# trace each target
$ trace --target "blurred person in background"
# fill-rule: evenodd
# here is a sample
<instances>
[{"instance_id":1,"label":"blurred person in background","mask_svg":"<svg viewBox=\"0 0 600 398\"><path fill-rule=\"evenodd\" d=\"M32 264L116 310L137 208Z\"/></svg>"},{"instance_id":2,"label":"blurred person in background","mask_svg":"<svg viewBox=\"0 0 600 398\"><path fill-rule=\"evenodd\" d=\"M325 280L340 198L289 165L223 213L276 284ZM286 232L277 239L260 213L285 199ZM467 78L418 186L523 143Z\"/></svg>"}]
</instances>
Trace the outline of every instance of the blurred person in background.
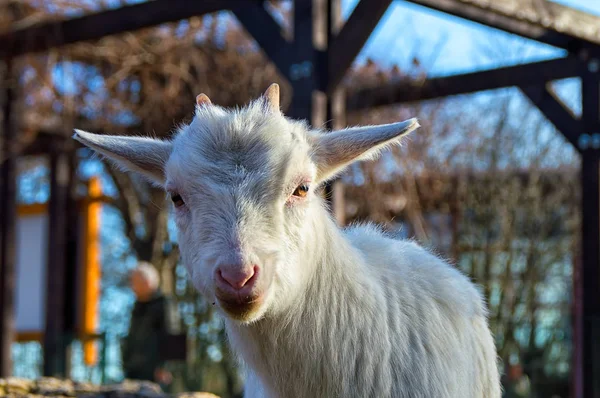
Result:
<instances>
[{"instance_id":1,"label":"blurred person in background","mask_svg":"<svg viewBox=\"0 0 600 398\"><path fill-rule=\"evenodd\" d=\"M135 295L136 299L132 312L128 334L123 340L122 349L122 356L125 378L129 379L153 381L160 384L164 388L172 382L172 375L165 367L165 361L162 354L166 348L162 346L168 342L168 336L177 333L179 328L179 315L171 300L162 293L159 288L159 274L155 267L148 263L142 262L130 273L129 280L130 286Z\"/></svg>"}]
</instances>

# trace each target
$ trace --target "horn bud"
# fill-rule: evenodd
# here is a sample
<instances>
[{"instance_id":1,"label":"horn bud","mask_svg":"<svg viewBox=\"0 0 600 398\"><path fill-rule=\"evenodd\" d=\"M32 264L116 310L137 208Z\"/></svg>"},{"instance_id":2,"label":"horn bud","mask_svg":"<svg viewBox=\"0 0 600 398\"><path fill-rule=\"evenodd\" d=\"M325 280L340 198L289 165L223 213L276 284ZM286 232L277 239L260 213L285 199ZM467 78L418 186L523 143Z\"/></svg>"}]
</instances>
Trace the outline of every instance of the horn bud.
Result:
<instances>
[{"instance_id":1,"label":"horn bud","mask_svg":"<svg viewBox=\"0 0 600 398\"><path fill-rule=\"evenodd\" d=\"M209 98L206 94L202 93L196 97L196 102L197 106L204 106L212 104L211 100Z\"/></svg>"},{"instance_id":2,"label":"horn bud","mask_svg":"<svg viewBox=\"0 0 600 398\"><path fill-rule=\"evenodd\" d=\"M263 95L270 109L276 111L280 111L280 91L278 83L272 83L267 89Z\"/></svg>"}]
</instances>

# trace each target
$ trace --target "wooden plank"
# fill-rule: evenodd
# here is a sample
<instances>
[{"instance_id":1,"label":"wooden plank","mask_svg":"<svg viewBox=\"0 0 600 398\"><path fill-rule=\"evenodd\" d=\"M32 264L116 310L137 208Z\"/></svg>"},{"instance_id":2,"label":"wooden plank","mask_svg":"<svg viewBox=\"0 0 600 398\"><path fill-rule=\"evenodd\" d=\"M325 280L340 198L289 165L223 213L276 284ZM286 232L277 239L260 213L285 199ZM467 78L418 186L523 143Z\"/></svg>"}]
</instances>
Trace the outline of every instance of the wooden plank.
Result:
<instances>
[{"instance_id":1,"label":"wooden plank","mask_svg":"<svg viewBox=\"0 0 600 398\"><path fill-rule=\"evenodd\" d=\"M348 96L347 103L348 110L359 110L373 107L390 105L396 103L407 103L475 92L517 86L525 86L546 83L553 80L578 76L580 72L580 62L573 57L561 58L468 73L428 79L423 81L401 81L374 88L365 88L354 92Z\"/></svg>"},{"instance_id":2,"label":"wooden plank","mask_svg":"<svg viewBox=\"0 0 600 398\"><path fill-rule=\"evenodd\" d=\"M391 0L361 0L357 5L339 33L335 37L333 41L329 46L329 78L327 83L326 91L331 92L336 88L374 30L383 15L390 5Z\"/></svg>"},{"instance_id":3,"label":"wooden plank","mask_svg":"<svg viewBox=\"0 0 600 398\"><path fill-rule=\"evenodd\" d=\"M15 340L15 331L14 300L16 288L16 255L15 251L16 243L16 155L12 149L15 135L12 108L15 95L12 85L17 83L11 77L11 60L7 60L4 76L4 98L2 131L3 135L2 146L0 153L0 295L0 377L9 377L12 372L12 344Z\"/></svg>"},{"instance_id":4,"label":"wooden plank","mask_svg":"<svg viewBox=\"0 0 600 398\"><path fill-rule=\"evenodd\" d=\"M37 342L41 343L43 340L43 333L42 333L38 331L31 331L27 332L28 331L24 332L17 333L15 341L20 343L31 342Z\"/></svg>"},{"instance_id":5,"label":"wooden plank","mask_svg":"<svg viewBox=\"0 0 600 398\"><path fill-rule=\"evenodd\" d=\"M67 20L50 22L6 33L0 35L0 57L4 57L10 54L17 56L34 52L38 52L57 47L82 41L95 40L107 36L149 27L165 23L177 21L194 16L202 15L234 7L252 6L256 1L248 0L207 0L199 1L177 0L155 0L126 6L120 8L87 15Z\"/></svg>"},{"instance_id":6,"label":"wooden plank","mask_svg":"<svg viewBox=\"0 0 600 398\"><path fill-rule=\"evenodd\" d=\"M530 100L576 149L579 150L577 140L580 134L584 132L582 121L577 119L571 110L565 105L551 88L547 85L540 87L532 86L520 88L521 90Z\"/></svg>"},{"instance_id":7,"label":"wooden plank","mask_svg":"<svg viewBox=\"0 0 600 398\"><path fill-rule=\"evenodd\" d=\"M600 17L595 16L572 8L548 1L513 0L405 0L410 2L507 32L574 52L584 47L596 47L600 45L600 35L596 28L600 23Z\"/></svg>"},{"instance_id":8,"label":"wooden plank","mask_svg":"<svg viewBox=\"0 0 600 398\"><path fill-rule=\"evenodd\" d=\"M289 79L290 66L293 58L293 49L291 44L283 38L280 26L267 11L263 4L257 3L245 7L233 8L232 11L236 17L243 25L248 32L256 41L265 53L275 65L283 76Z\"/></svg>"}]
</instances>

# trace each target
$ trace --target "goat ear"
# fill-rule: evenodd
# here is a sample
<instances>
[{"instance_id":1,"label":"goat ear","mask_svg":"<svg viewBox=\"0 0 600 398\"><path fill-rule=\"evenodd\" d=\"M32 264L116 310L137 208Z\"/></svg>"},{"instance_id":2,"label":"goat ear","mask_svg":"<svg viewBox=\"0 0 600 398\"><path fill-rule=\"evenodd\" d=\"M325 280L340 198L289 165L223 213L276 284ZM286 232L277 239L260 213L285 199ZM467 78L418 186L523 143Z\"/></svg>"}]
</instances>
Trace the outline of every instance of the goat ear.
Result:
<instances>
[{"instance_id":1,"label":"goat ear","mask_svg":"<svg viewBox=\"0 0 600 398\"><path fill-rule=\"evenodd\" d=\"M107 158L119 167L125 170L139 173L151 182L164 186L165 180L164 171L164 167L170 156L172 149L172 143L148 137L120 136L114 136L95 134L76 129L73 138Z\"/></svg>"},{"instance_id":2,"label":"goat ear","mask_svg":"<svg viewBox=\"0 0 600 398\"><path fill-rule=\"evenodd\" d=\"M393 144L399 144L402 137L420 127L416 117L402 122L372 126L355 127L339 130L316 136L313 142L313 153L317 168L317 181L320 183L333 177L353 162L373 159L384 149Z\"/></svg>"}]
</instances>

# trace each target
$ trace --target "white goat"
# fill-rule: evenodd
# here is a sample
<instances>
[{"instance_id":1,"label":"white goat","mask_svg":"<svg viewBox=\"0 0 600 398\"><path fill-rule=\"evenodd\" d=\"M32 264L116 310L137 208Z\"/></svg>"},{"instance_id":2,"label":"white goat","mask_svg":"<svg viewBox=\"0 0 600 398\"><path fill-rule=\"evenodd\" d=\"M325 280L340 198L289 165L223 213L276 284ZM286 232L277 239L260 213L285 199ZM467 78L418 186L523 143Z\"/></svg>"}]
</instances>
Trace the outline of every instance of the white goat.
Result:
<instances>
[{"instance_id":1,"label":"white goat","mask_svg":"<svg viewBox=\"0 0 600 398\"><path fill-rule=\"evenodd\" d=\"M370 225L354 226L342 232L332 219L316 189L353 162L368 159L420 126L415 119L386 125L351 128L327 133L309 128L306 123L288 119L279 111L279 87L274 84L259 98L241 109L231 110L214 105L203 93L196 98L196 115L191 123L180 128L172 140L124 136L97 135L77 130L73 137L127 170L137 172L167 189L173 202L182 259L196 288L223 312L229 340L247 370L246 397L321 397L494 398L502 396L495 345L487 323L487 312L482 295L464 274L413 243L395 240Z\"/></svg>"}]
</instances>

